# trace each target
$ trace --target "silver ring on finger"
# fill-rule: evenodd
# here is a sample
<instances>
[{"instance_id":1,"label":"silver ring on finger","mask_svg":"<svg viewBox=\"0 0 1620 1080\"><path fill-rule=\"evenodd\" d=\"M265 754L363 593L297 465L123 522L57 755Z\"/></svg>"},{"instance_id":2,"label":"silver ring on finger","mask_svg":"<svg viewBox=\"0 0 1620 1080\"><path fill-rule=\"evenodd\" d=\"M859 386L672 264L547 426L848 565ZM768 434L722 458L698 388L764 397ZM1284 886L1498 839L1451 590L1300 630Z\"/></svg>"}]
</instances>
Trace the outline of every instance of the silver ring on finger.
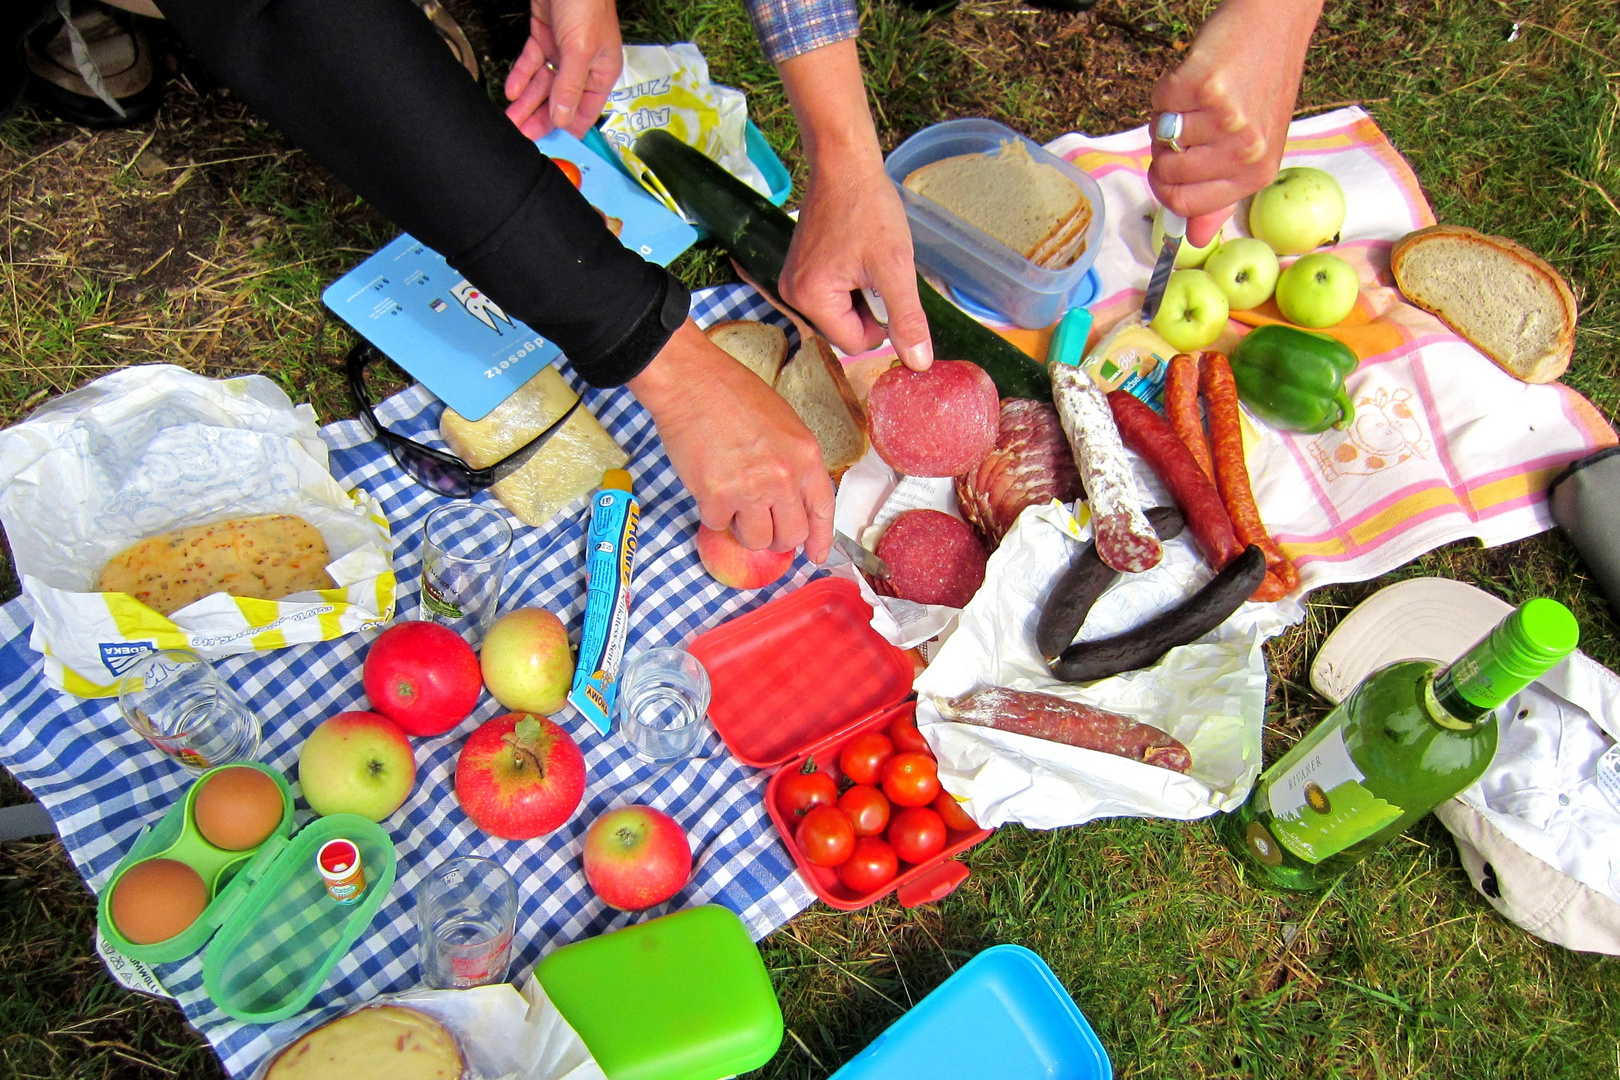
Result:
<instances>
[{"instance_id":1,"label":"silver ring on finger","mask_svg":"<svg viewBox=\"0 0 1620 1080\"><path fill-rule=\"evenodd\" d=\"M1180 145L1179 140L1184 131L1185 121L1183 114L1176 112L1164 112L1159 115L1155 123L1154 132L1155 140L1166 144L1173 153L1182 153L1184 148Z\"/></svg>"}]
</instances>

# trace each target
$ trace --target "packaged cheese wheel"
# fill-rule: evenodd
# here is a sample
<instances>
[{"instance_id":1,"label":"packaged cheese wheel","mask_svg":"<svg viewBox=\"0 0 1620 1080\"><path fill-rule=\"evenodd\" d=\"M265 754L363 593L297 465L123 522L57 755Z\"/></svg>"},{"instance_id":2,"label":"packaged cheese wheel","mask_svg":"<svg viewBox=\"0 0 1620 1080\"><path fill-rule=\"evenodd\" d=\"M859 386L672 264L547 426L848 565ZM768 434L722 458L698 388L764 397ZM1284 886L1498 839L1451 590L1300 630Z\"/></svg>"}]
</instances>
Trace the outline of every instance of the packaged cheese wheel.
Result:
<instances>
[{"instance_id":1,"label":"packaged cheese wheel","mask_svg":"<svg viewBox=\"0 0 1620 1080\"><path fill-rule=\"evenodd\" d=\"M455 1036L439 1022L418 1011L394 1005L378 1005L357 1010L310 1031L281 1051L264 1074L263 1080L460 1080L463 1074L463 1058Z\"/></svg>"},{"instance_id":2,"label":"packaged cheese wheel","mask_svg":"<svg viewBox=\"0 0 1620 1080\"><path fill-rule=\"evenodd\" d=\"M149 538L114 556L102 570L97 591L125 593L166 616L202 598L221 591L237 597L277 600L294 593L336 587L326 570L330 552L320 533L307 521L294 515L276 514L235 519L184 529Z\"/></svg>"}]
</instances>

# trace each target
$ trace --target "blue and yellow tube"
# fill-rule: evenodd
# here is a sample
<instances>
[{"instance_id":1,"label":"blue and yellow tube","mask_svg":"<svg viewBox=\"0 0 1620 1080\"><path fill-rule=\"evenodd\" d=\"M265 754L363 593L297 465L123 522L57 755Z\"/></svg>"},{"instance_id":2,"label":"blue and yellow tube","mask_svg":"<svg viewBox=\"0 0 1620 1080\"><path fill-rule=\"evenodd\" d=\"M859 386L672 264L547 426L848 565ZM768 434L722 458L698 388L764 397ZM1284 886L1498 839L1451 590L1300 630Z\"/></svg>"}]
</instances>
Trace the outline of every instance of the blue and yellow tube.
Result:
<instances>
[{"instance_id":1,"label":"blue and yellow tube","mask_svg":"<svg viewBox=\"0 0 1620 1080\"><path fill-rule=\"evenodd\" d=\"M635 554L639 505L631 491L631 476L623 469L605 471L600 492L594 497L586 541L586 604L577 665L568 701L603 734L609 733L617 689L617 678L628 630L630 607L630 587Z\"/></svg>"}]
</instances>

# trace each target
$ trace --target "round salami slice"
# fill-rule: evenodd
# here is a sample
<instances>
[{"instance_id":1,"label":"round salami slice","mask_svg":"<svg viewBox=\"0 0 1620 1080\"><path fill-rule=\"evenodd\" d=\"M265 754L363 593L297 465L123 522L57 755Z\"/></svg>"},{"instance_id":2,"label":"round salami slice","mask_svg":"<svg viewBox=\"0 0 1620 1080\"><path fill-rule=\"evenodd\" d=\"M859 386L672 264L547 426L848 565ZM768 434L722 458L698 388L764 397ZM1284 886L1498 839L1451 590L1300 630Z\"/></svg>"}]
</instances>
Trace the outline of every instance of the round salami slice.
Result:
<instances>
[{"instance_id":1,"label":"round salami slice","mask_svg":"<svg viewBox=\"0 0 1620 1080\"><path fill-rule=\"evenodd\" d=\"M867 402L870 441L882 459L902 474L924 477L954 477L975 468L997 442L999 402L994 382L982 368L968 361L937 361L923 373L899 365L882 374L872 385Z\"/></svg>"},{"instance_id":2,"label":"round salami slice","mask_svg":"<svg viewBox=\"0 0 1620 1080\"><path fill-rule=\"evenodd\" d=\"M888 564L890 575L886 583L895 596L920 603L962 608L983 583L988 555L971 527L960 519L936 510L921 509L903 512L894 519L879 541L876 554Z\"/></svg>"}]
</instances>

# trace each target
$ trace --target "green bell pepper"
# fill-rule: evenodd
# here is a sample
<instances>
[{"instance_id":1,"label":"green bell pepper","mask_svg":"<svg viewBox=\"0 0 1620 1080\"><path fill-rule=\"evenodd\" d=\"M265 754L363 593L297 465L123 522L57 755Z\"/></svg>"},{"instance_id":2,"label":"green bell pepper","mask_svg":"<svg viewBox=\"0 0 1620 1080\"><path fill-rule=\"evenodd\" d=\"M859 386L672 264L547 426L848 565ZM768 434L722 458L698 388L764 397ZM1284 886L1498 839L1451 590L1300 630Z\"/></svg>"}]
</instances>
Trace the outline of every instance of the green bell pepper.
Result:
<instances>
[{"instance_id":1,"label":"green bell pepper","mask_svg":"<svg viewBox=\"0 0 1620 1080\"><path fill-rule=\"evenodd\" d=\"M1319 433L1331 427L1344 428L1354 419L1354 406L1344 387L1344 379L1356 370L1360 360L1350 348L1338 339L1289 326L1273 324L1255 328L1239 342L1229 358L1241 401L1271 425L1299 433Z\"/></svg>"}]
</instances>

